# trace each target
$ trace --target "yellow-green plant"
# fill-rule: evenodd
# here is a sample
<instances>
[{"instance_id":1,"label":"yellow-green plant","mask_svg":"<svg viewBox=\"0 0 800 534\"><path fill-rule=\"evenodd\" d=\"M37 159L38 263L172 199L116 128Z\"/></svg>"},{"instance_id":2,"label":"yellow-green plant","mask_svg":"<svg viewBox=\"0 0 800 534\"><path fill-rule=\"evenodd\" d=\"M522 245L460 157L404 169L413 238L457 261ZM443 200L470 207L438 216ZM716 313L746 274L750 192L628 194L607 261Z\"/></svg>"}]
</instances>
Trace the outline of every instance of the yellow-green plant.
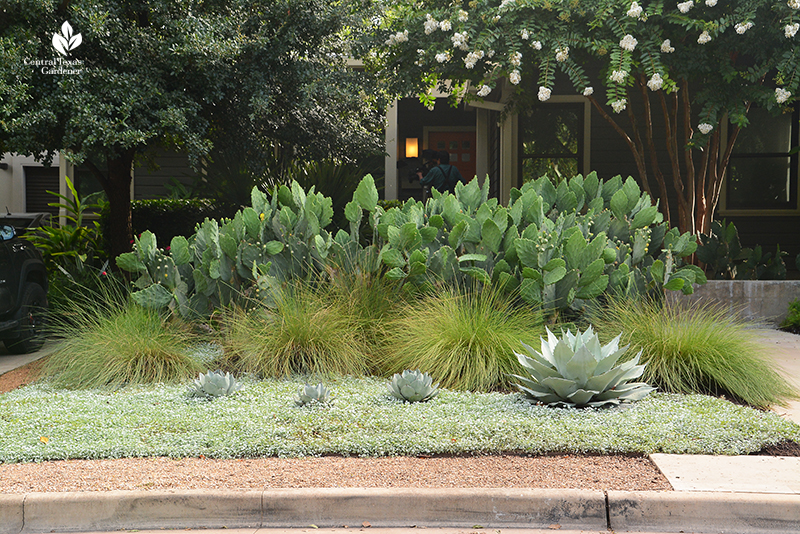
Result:
<instances>
[{"instance_id":1,"label":"yellow-green plant","mask_svg":"<svg viewBox=\"0 0 800 534\"><path fill-rule=\"evenodd\" d=\"M76 306L69 315L61 315L52 326L54 335L60 339L57 350L47 358L44 373L55 386L71 388L118 387L131 384L167 382L179 382L190 378L205 370L201 362L192 357L190 349L194 340L187 327L175 317L166 318L154 310L149 310L131 302L112 302L84 303Z\"/></svg>"},{"instance_id":2,"label":"yellow-green plant","mask_svg":"<svg viewBox=\"0 0 800 534\"><path fill-rule=\"evenodd\" d=\"M399 307L396 315L388 320L381 362L382 370L387 376L408 369L418 369L429 374L445 388L458 390L479 391L503 390L510 387L508 374L519 373L520 367L513 353L520 339L532 342L543 332L543 320L541 312L526 305L520 307L513 297L490 287L469 291L461 289L446 288Z\"/></svg>"},{"instance_id":3,"label":"yellow-green plant","mask_svg":"<svg viewBox=\"0 0 800 534\"><path fill-rule=\"evenodd\" d=\"M239 308L229 310L226 317L223 342L228 363L236 370L268 377L284 377L297 374L344 375L364 375L369 369L368 349L346 311L330 297L325 289L310 283L297 283L275 292L273 297L274 307L260 305L249 312Z\"/></svg>"},{"instance_id":4,"label":"yellow-green plant","mask_svg":"<svg viewBox=\"0 0 800 534\"><path fill-rule=\"evenodd\" d=\"M765 408L797 397L797 392L779 373L771 361L765 345L759 341L754 325L732 315L724 307L708 304L685 305L651 299L629 300L610 300L608 305L593 311L591 321L599 331L609 337L617 332L624 332L622 339L636 350L642 350L641 362L648 364L642 378L663 391L681 393L701 393L727 396L759 408Z\"/></svg>"}]
</instances>

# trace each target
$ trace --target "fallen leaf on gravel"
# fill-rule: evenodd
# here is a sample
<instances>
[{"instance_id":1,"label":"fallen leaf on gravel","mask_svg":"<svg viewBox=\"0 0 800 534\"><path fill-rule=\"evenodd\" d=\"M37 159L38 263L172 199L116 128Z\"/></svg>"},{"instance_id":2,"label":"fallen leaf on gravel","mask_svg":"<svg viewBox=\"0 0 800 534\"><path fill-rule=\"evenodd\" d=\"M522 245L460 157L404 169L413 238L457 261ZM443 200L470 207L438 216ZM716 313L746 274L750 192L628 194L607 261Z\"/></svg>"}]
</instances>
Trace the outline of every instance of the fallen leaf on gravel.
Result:
<instances>
[{"instance_id":1,"label":"fallen leaf on gravel","mask_svg":"<svg viewBox=\"0 0 800 534\"><path fill-rule=\"evenodd\" d=\"M553 530L557 530L562 528L560 524L550 524L548 528Z\"/></svg>"},{"instance_id":2,"label":"fallen leaf on gravel","mask_svg":"<svg viewBox=\"0 0 800 534\"><path fill-rule=\"evenodd\" d=\"M362 524L362 527L366 528L371 527L371 525L368 521L364 521Z\"/></svg>"}]
</instances>

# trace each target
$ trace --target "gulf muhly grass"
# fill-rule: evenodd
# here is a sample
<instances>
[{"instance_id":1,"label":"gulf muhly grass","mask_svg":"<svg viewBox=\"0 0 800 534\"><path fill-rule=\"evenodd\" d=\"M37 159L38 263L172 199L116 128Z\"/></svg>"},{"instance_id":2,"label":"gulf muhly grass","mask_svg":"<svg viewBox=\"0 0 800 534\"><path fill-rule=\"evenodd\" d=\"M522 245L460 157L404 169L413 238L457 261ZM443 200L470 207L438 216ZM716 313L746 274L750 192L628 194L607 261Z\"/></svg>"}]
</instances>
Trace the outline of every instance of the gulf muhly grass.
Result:
<instances>
[{"instance_id":1,"label":"gulf muhly grass","mask_svg":"<svg viewBox=\"0 0 800 534\"><path fill-rule=\"evenodd\" d=\"M766 408L797 397L797 392L776 370L769 360L765 347L758 340L758 330L755 325L731 315L725 308L711 304L678 304L649 298L633 300L616 299L591 313L591 321L606 339L622 333L622 341L633 346L627 353L632 356L642 349L641 363L647 363L642 379L666 392L723 395L758 408Z\"/></svg>"},{"instance_id":2,"label":"gulf muhly grass","mask_svg":"<svg viewBox=\"0 0 800 534\"><path fill-rule=\"evenodd\" d=\"M329 290L311 282L298 282L274 293L272 307L260 305L248 311L239 308L228 310L223 323L223 340L227 364L236 371L255 374L262 377L286 377L298 374L329 375L363 375L369 370L368 349L351 321L348 312L336 299L331 297Z\"/></svg>"},{"instance_id":3,"label":"gulf muhly grass","mask_svg":"<svg viewBox=\"0 0 800 534\"><path fill-rule=\"evenodd\" d=\"M481 289L445 289L400 307L395 317L388 321L381 366L387 375L409 369L418 369L429 374L444 388L466 391L510 390L509 373L520 374L520 367L513 352L521 349L520 341L530 344L535 342L543 332L543 316L539 310L517 305L515 298L489 287Z\"/></svg>"},{"instance_id":4,"label":"gulf muhly grass","mask_svg":"<svg viewBox=\"0 0 800 534\"><path fill-rule=\"evenodd\" d=\"M195 376L204 369L204 365L190 354L194 339L188 327L176 318L165 318L156 311L147 309L127 300L122 294L106 296L97 300L72 301L73 307L59 319L57 314L52 325L52 334L59 339L58 347L48 358L44 367L44 374L54 386L77 389L103 387L117 388L125 385L181 381Z\"/></svg>"}]
</instances>

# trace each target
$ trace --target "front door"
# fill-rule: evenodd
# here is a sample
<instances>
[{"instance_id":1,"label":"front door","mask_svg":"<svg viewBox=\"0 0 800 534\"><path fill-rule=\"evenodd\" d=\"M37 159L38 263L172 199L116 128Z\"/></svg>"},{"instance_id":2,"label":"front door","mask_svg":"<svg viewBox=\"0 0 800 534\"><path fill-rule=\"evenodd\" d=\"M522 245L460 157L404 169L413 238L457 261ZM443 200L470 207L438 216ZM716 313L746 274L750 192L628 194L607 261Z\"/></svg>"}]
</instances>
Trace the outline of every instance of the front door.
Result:
<instances>
[{"instance_id":1,"label":"front door","mask_svg":"<svg viewBox=\"0 0 800 534\"><path fill-rule=\"evenodd\" d=\"M428 148L438 151L445 150L450 154L450 163L458 168L459 171L465 180L470 181L476 174L476 150L475 143L476 135L475 131L428 131Z\"/></svg>"}]
</instances>

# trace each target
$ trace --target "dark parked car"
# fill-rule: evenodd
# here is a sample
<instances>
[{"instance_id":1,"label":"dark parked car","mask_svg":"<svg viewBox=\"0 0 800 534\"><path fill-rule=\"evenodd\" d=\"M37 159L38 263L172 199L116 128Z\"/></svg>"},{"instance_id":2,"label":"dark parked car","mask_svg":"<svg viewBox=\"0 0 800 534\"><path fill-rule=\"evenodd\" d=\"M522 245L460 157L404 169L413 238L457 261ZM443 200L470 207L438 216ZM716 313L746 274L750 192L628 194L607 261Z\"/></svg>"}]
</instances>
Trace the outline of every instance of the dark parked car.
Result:
<instances>
[{"instance_id":1,"label":"dark parked car","mask_svg":"<svg viewBox=\"0 0 800 534\"><path fill-rule=\"evenodd\" d=\"M13 222L0 218L0 338L10 352L17 354L32 352L39 349L44 341L42 330L47 310L47 273L40 252L29 242L19 237Z\"/></svg>"}]
</instances>

